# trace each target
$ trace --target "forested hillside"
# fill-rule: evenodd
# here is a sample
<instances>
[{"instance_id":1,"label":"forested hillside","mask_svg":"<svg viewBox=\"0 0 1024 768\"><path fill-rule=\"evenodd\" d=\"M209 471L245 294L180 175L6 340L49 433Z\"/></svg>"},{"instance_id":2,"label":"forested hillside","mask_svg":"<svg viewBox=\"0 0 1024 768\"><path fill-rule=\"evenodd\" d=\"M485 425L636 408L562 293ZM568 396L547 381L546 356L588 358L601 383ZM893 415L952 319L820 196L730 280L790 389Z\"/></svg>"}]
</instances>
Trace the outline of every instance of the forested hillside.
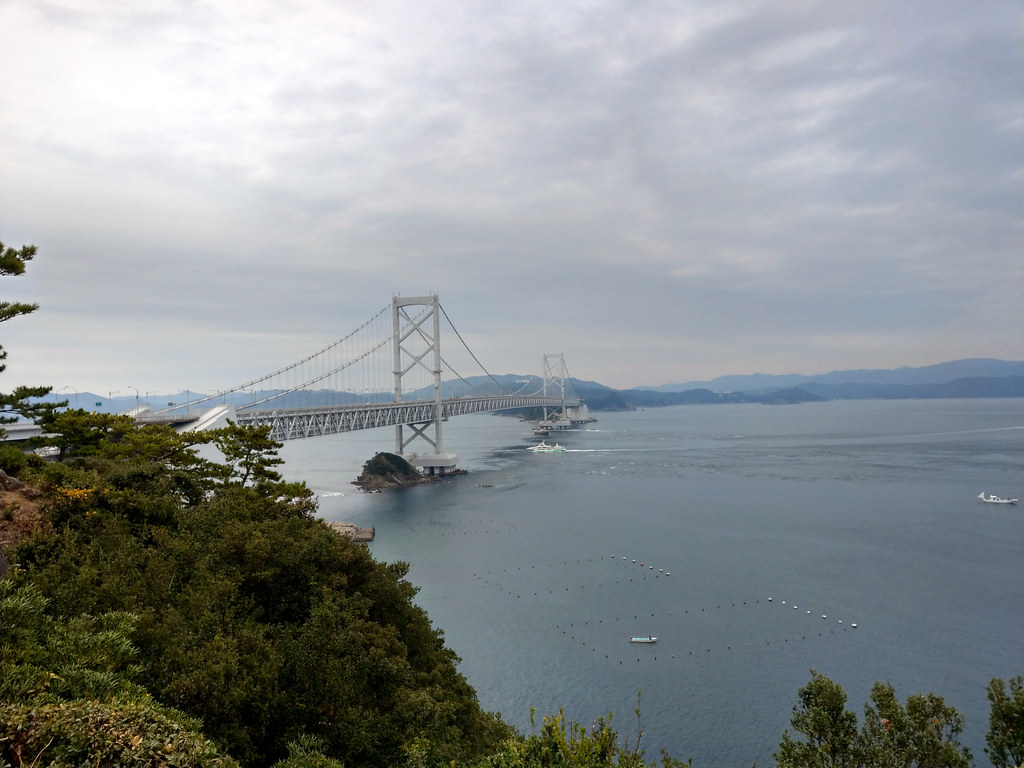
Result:
<instances>
[{"instance_id":1,"label":"forested hillside","mask_svg":"<svg viewBox=\"0 0 1024 768\"><path fill-rule=\"evenodd\" d=\"M269 765L288 755L287 743L314 736L319 750L346 765L391 766L404 763L411 748L432 764L474 758L512 734L499 718L481 711L473 690L456 668L457 658L414 600L404 563L384 564L313 517L314 501L304 485L284 483L273 468L280 461L265 432L235 428L185 437L165 428L137 429L129 418L76 412L58 416L50 427L65 458L22 473L43 490L45 515L11 555L18 568L3 583L3 624L17 630L20 652L4 656L2 731L10 741L12 726L22 723L38 748L72 721L93 735L140 722L131 733L166 730L187 735L195 758L209 754L206 738L223 754L251 766ZM226 458L214 463L198 455L204 444L213 444ZM75 764L86 755L70 747L66 758Z\"/></svg>"}]
</instances>

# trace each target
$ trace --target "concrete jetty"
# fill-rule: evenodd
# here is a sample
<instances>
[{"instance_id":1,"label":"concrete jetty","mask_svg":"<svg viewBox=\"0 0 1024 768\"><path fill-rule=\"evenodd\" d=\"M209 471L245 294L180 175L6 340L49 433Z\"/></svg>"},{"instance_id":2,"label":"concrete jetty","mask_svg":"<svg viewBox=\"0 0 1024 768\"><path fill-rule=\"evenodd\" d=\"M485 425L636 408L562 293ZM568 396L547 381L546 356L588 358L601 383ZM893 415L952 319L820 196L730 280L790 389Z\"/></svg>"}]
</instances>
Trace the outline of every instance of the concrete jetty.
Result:
<instances>
[{"instance_id":1,"label":"concrete jetty","mask_svg":"<svg viewBox=\"0 0 1024 768\"><path fill-rule=\"evenodd\" d=\"M375 532L375 527L362 528L350 523L338 522L327 522L327 525L338 533L348 537L353 541L359 543L371 542L374 538Z\"/></svg>"}]
</instances>

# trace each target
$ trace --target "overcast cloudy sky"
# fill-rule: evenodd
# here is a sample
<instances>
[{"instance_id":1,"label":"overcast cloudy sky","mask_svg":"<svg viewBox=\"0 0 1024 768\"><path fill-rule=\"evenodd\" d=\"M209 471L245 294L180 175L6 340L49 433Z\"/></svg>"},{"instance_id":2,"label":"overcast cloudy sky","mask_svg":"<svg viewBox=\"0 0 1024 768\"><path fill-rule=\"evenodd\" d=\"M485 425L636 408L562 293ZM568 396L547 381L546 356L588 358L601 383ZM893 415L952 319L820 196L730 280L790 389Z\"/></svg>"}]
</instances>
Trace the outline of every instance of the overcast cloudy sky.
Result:
<instances>
[{"instance_id":1,"label":"overcast cloudy sky","mask_svg":"<svg viewBox=\"0 0 1024 768\"><path fill-rule=\"evenodd\" d=\"M572 375L621 388L744 373L820 373L842 368L920 366L965 357L1024 358L1024 11L1019 0L693 1L233 0L2 0L0 9L0 241L40 247L25 276L0 280L0 299L39 301L41 311L0 326L9 356L0 391L25 383L94 391L220 390L292 361L350 331L395 296L439 293L442 303L481 361L494 372L538 373L543 352L564 352Z\"/></svg>"}]
</instances>

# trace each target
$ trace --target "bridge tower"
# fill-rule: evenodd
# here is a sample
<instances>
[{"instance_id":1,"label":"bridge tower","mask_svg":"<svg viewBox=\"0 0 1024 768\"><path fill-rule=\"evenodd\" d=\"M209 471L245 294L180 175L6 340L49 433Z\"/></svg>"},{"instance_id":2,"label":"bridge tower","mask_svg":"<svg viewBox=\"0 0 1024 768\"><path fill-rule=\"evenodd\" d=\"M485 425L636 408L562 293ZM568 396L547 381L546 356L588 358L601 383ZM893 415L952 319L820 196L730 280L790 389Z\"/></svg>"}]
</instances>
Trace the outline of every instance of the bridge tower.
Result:
<instances>
[{"instance_id":1,"label":"bridge tower","mask_svg":"<svg viewBox=\"0 0 1024 768\"><path fill-rule=\"evenodd\" d=\"M441 363L440 340L440 309L438 295L424 297L394 297L392 305L395 403L402 402L402 378L418 367L432 374L434 407L432 418L418 423L396 426L396 454L401 455L423 472L430 475L450 473L456 467L456 454L444 452L442 436ZM425 441L431 449L421 454L406 454L407 447L416 439ZM426 307L427 311L414 318L408 311L408 307ZM406 437L404 427L411 429L411 434ZM433 438L427 433L433 425Z\"/></svg>"},{"instance_id":2,"label":"bridge tower","mask_svg":"<svg viewBox=\"0 0 1024 768\"><path fill-rule=\"evenodd\" d=\"M545 397L556 397L561 399L561 405L557 414L553 414L553 419L549 417L548 407L543 408L544 422L554 428L561 429L570 427L571 423L566 414L566 406L565 381L567 374L564 358L564 353L544 353L542 367L543 375L543 383L542 392Z\"/></svg>"},{"instance_id":3,"label":"bridge tower","mask_svg":"<svg viewBox=\"0 0 1024 768\"><path fill-rule=\"evenodd\" d=\"M549 418L548 409L544 408L544 421L554 428L559 429L568 428L572 425L597 421L589 415L589 411L584 403L574 406L566 406L566 380L569 376L564 358L564 353L546 353L543 357L543 396L548 396L551 389L552 395L561 399L560 411L553 420Z\"/></svg>"}]
</instances>

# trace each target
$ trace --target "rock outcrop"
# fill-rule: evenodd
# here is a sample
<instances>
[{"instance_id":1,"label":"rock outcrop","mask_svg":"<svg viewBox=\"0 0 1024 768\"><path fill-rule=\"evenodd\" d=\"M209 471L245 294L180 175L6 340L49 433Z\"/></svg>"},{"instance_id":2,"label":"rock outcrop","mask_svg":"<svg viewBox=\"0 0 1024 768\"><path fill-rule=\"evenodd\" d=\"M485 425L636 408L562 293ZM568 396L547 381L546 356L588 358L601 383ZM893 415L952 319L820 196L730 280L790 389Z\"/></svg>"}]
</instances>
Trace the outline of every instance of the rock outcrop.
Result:
<instances>
[{"instance_id":1,"label":"rock outcrop","mask_svg":"<svg viewBox=\"0 0 1024 768\"><path fill-rule=\"evenodd\" d=\"M372 492L378 492L386 489L408 487L432 481L436 478L423 475L403 458L395 454L383 452L377 454L364 464L363 471L353 484L365 491Z\"/></svg>"}]
</instances>

